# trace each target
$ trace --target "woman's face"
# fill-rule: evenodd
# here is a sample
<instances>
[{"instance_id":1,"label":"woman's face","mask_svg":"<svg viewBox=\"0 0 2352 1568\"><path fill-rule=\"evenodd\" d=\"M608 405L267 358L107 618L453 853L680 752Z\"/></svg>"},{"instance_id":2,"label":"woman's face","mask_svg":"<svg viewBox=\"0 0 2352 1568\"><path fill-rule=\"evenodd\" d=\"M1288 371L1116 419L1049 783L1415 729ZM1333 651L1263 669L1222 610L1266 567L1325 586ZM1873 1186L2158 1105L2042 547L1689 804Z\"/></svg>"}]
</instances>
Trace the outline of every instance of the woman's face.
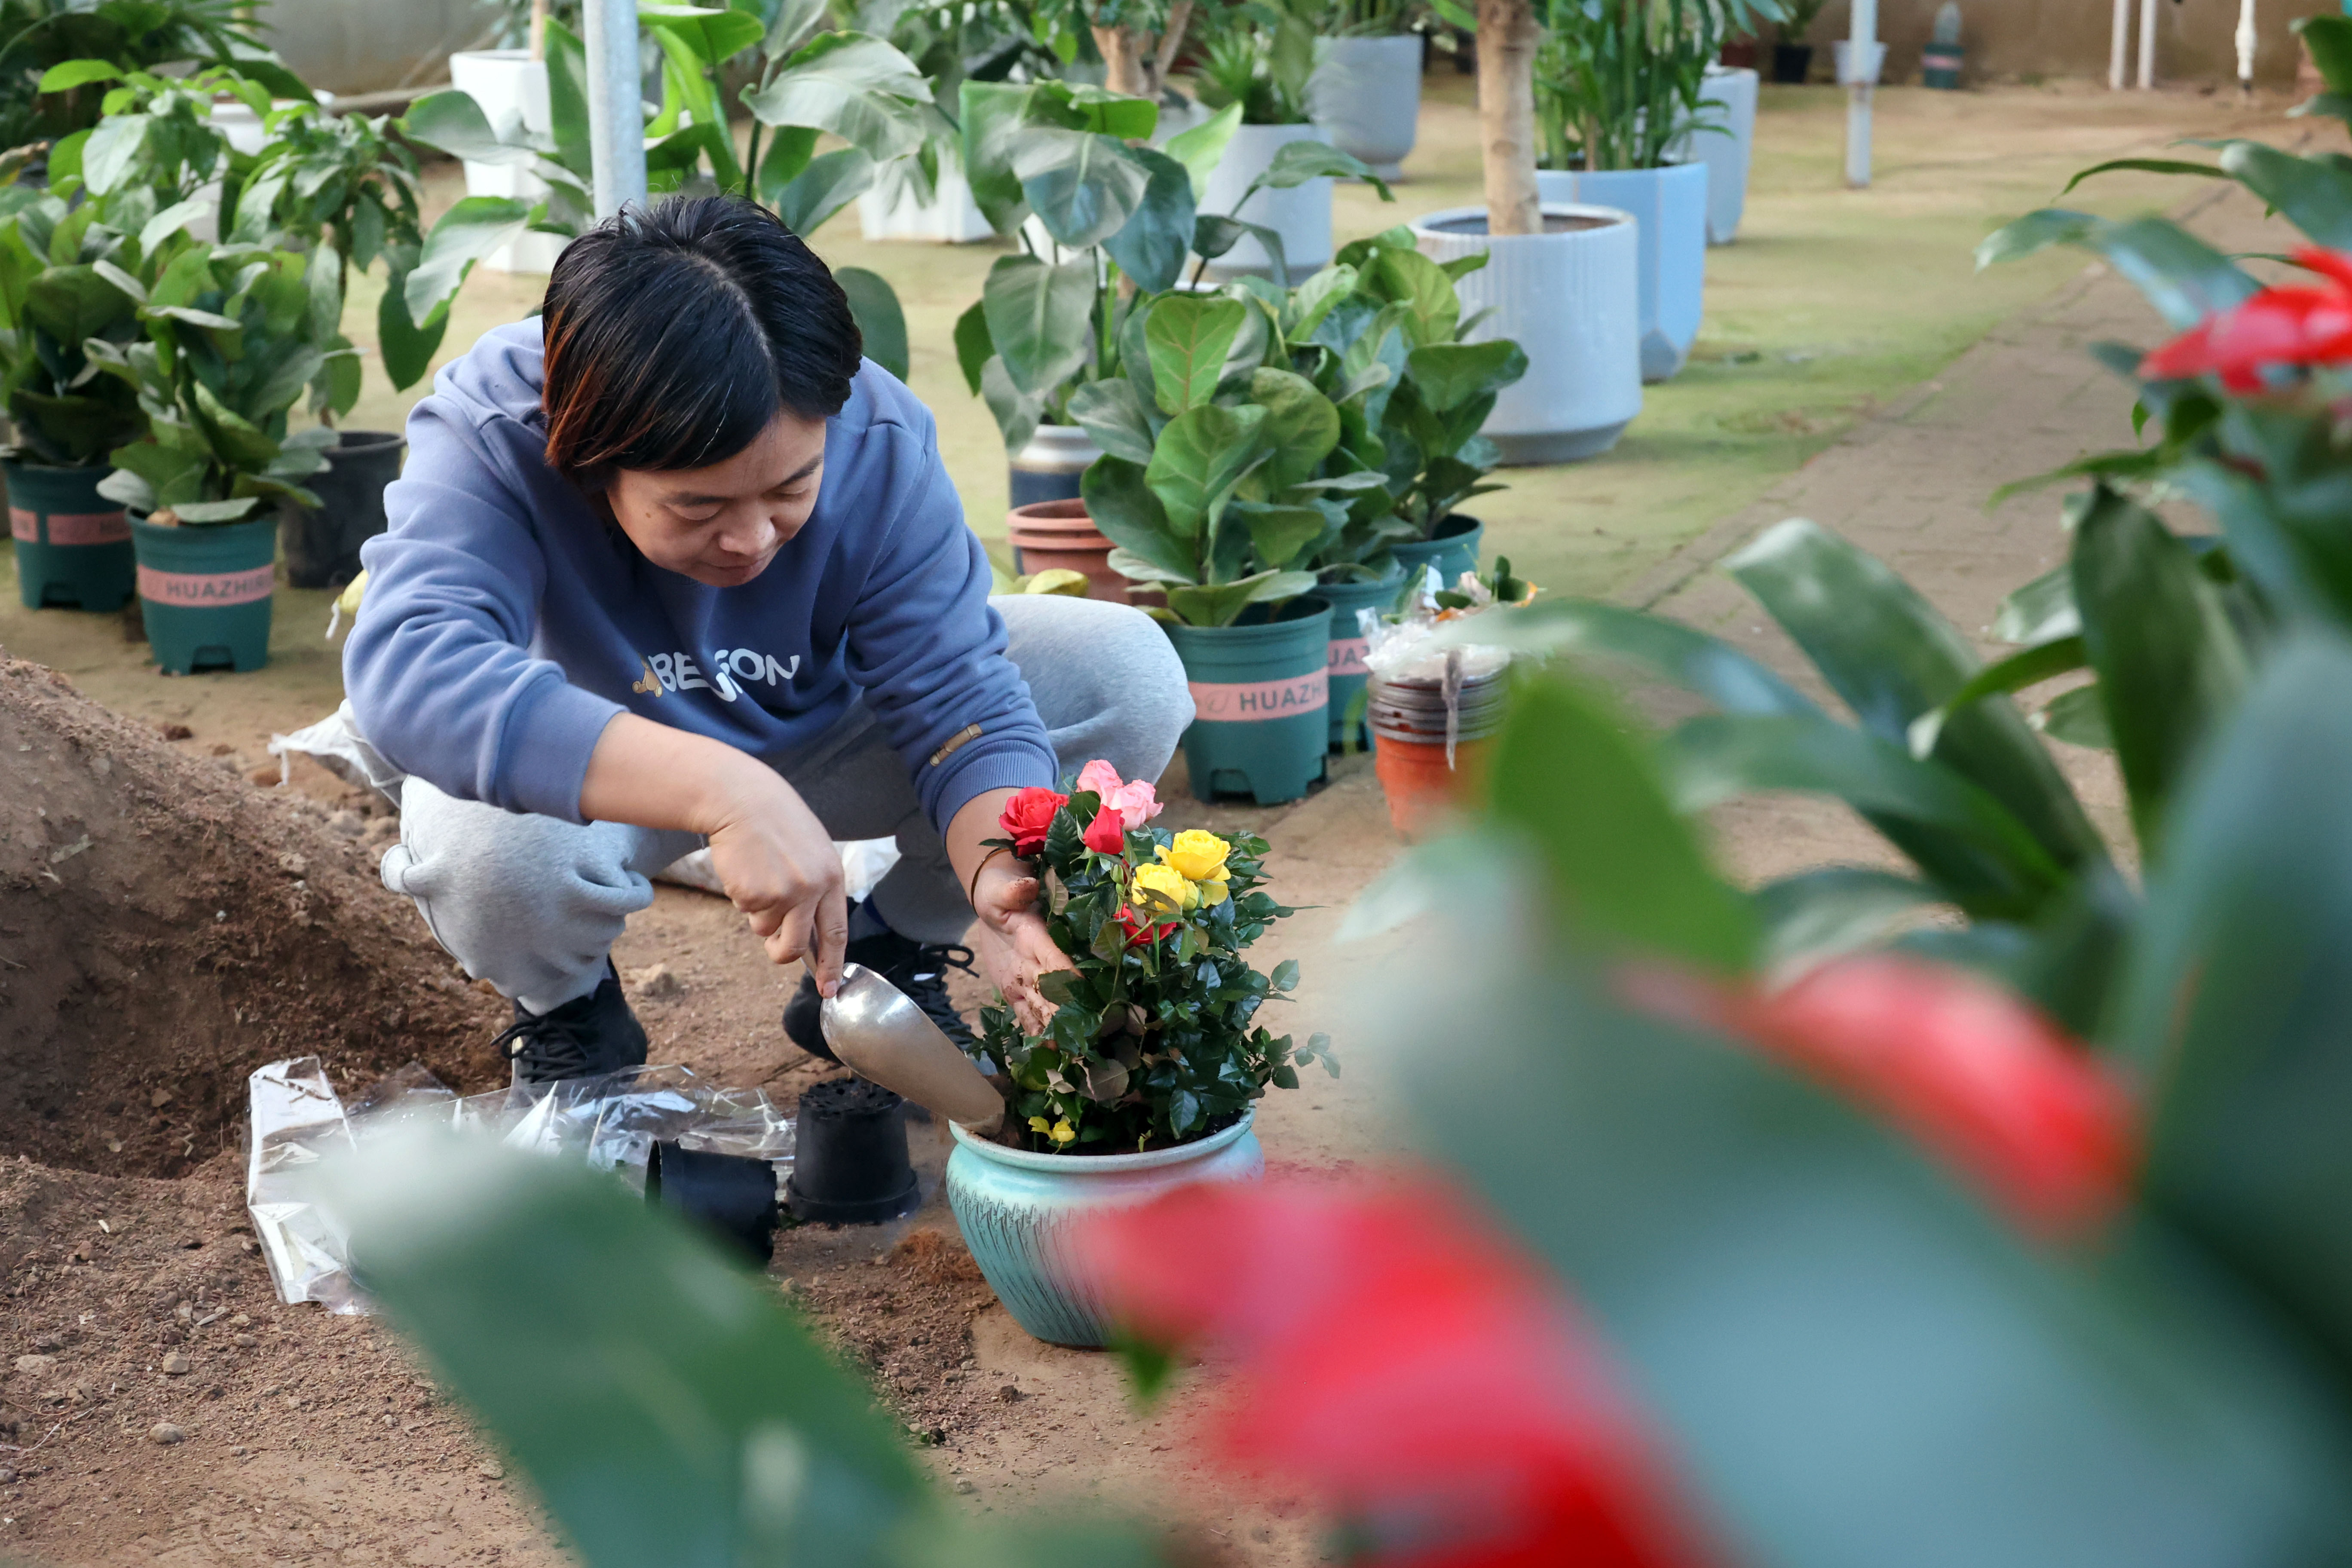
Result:
<instances>
[{"instance_id":1,"label":"woman's face","mask_svg":"<svg viewBox=\"0 0 2352 1568\"><path fill-rule=\"evenodd\" d=\"M732 587L751 582L768 566L777 551L806 523L820 491L825 423L780 413L749 446L734 456L705 468L667 471L618 470L606 493L616 523L654 564L713 587Z\"/></svg>"}]
</instances>

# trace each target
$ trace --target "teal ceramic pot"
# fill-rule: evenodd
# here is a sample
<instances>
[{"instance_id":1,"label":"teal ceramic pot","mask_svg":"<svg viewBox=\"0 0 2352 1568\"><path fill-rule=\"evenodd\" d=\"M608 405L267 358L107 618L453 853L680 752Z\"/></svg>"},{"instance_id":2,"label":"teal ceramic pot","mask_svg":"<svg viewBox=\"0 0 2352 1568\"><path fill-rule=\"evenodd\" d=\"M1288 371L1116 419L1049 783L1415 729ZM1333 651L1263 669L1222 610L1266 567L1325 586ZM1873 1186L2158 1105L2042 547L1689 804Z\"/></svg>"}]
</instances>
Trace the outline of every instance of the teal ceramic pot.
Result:
<instances>
[{"instance_id":1,"label":"teal ceramic pot","mask_svg":"<svg viewBox=\"0 0 2352 1568\"><path fill-rule=\"evenodd\" d=\"M1370 748L1370 730L1357 710L1370 674L1363 661L1368 644L1360 628L1358 612L1364 607L1385 611L1394 603L1402 589L1405 574L1400 567L1377 582L1353 581L1318 585L1315 595L1332 604L1332 616L1328 650L1329 747L1334 750Z\"/></svg>"},{"instance_id":2,"label":"teal ceramic pot","mask_svg":"<svg viewBox=\"0 0 2352 1568\"><path fill-rule=\"evenodd\" d=\"M148 641L161 670L185 675L203 668L253 671L267 664L279 519L270 512L255 521L228 524L158 526L137 518L130 520L137 557L137 584Z\"/></svg>"},{"instance_id":3,"label":"teal ceramic pot","mask_svg":"<svg viewBox=\"0 0 2352 1568\"><path fill-rule=\"evenodd\" d=\"M1446 587L1452 587L1463 571L1475 572L1479 565L1484 525L1476 520L1456 512L1441 521L1434 538L1425 542L1413 542L1393 545L1392 552L1407 574L1417 578L1424 566L1435 564Z\"/></svg>"},{"instance_id":4,"label":"teal ceramic pot","mask_svg":"<svg viewBox=\"0 0 2352 1568\"><path fill-rule=\"evenodd\" d=\"M135 560L129 522L122 504L100 495L95 487L111 470L105 467L70 468L7 461L0 464L7 487L10 527L22 602L26 608L66 606L101 612L118 610L134 590Z\"/></svg>"},{"instance_id":5,"label":"teal ceramic pot","mask_svg":"<svg viewBox=\"0 0 2352 1568\"><path fill-rule=\"evenodd\" d=\"M1100 1349L1111 1340L1100 1291L1077 1237L1082 1225L1104 1214L1143 1204L1171 1189L1198 1181L1247 1181L1261 1178L1265 1165L1262 1148L1253 1133L1254 1108L1235 1124L1198 1142L1136 1154L1100 1156L1037 1153L1002 1147L950 1124L956 1142L944 1177L950 1207L969 1249L992 1288L1025 1331L1046 1343Z\"/></svg>"},{"instance_id":6,"label":"teal ceramic pot","mask_svg":"<svg viewBox=\"0 0 2352 1568\"><path fill-rule=\"evenodd\" d=\"M1330 605L1318 593L1287 601L1274 616L1218 628L1170 624L1165 628L1186 670L1197 714L1182 741L1192 793L1202 801L1245 795L1263 806L1298 799L1324 774L1328 742Z\"/></svg>"}]
</instances>

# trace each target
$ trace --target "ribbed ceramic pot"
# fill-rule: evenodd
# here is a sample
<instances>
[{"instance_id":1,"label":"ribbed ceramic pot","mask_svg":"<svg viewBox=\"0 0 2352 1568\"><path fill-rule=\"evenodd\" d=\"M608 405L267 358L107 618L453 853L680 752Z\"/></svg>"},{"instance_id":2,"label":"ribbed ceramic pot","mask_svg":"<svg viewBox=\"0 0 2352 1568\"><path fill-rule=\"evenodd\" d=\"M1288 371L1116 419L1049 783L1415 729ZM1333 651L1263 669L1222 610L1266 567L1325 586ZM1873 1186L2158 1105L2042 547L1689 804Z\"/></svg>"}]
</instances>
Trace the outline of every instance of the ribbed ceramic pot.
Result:
<instances>
[{"instance_id":1,"label":"ribbed ceramic pot","mask_svg":"<svg viewBox=\"0 0 2352 1568\"><path fill-rule=\"evenodd\" d=\"M1707 214L1708 168L1703 162L1656 168L1597 172L1542 171L1538 174L1538 193L1545 203L1579 202L1633 213L1636 220L1641 378L1645 384L1666 381L1680 371L1697 335L1702 317Z\"/></svg>"},{"instance_id":2,"label":"ribbed ceramic pot","mask_svg":"<svg viewBox=\"0 0 2352 1568\"><path fill-rule=\"evenodd\" d=\"M95 488L111 470L105 467L55 467L6 460L0 465L7 488L10 528L22 603L28 609L62 605L100 612L118 610L134 590L135 559L129 522L122 504L100 495Z\"/></svg>"},{"instance_id":3,"label":"ribbed ceramic pot","mask_svg":"<svg viewBox=\"0 0 2352 1568\"><path fill-rule=\"evenodd\" d=\"M1080 426L1040 425L1028 442L1010 458L1010 496L1012 507L1018 509L1046 501L1073 500L1080 498L1082 475L1101 454L1101 450ZM1038 568L1022 567L1023 572Z\"/></svg>"},{"instance_id":4,"label":"ribbed ceramic pot","mask_svg":"<svg viewBox=\"0 0 2352 1568\"><path fill-rule=\"evenodd\" d=\"M1509 339L1519 342L1530 363L1525 377L1502 390L1481 432L1494 441L1505 464L1559 463L1591 458L1610 449L1642 407L1637 226L1632 216L1616 209L1546 202L1544 234L1489 237L1483 205L1432 213L1412 225L1419 250L1438 262L1485 253L1489 263L1456 282L1465 319L1487 310L1471 340Z\"/></svg>"},{"instance_id":5,"label":"ribbed ceramic pot","mask_svg":"<svg viewBox=\"0 0 2352 1568\"><path fill-rule=\"evenodd\" d=\"M261 668L268 662L278 519L273 512L248 522L162 527L134 517L130 521L137 556L137 584L147 637L159 668L184 676L202 668L227 668L241 672Z\"/></svg>"},{"instance_id":6,"label":"ribbed ceramic pot","mask_svg":"<svg viewBox=\"0 0 2352 1568\"><path fill-rule=\"evenodd\" d=\"M1744 203L1751 163L1759 79L1755 69L1708 68L1702 92L1702 106L1711 105L1710 121L1721 130L1686 131L1669 152L1676 163L1703 162L1708 170L1707 242L1716 247L1733 242L1744 216Z\"/></svg>"},{"instance_id":7,"label":"ribbed ceramic pot","mask_svg":"<svg viewBox=\"0 0 2352 1568\"><path fill-rule=\"evenodd\" d=\"M1086 1223L1103 1215L1143 1204L1174 1188L1198 1181L1256 1181L1265 1169L1263 1151L1253 1131L1254 1107L1235 1124L1200 1141L1136 1154L1096 1156L1038 1153L1002 1147L950 1124L956 1142L944 1175L949 1201L962 1237L989 1284L1025 1331L1045 1342L1082 1348L1103 1348L1111 1339L1101 1291L1078 1235Z\"/></svg>"},{"instance_id":8,"label":"ribbed ceramic pot","mask_svg":"<svg viewBox=\"0 0 2352 1568\"><path fill-rule=\"evenodd\" d=\"M1201 215L1229 216L1272 229L1280 237L1290 283L1298 283L1328 263L1333 254L1331 178L1312 178L1288 189L1260 189L1237 211L1247 186L1268 169L1281 148L1294 142L1328 140L1322 128L1313 124L1262 125L1237 125L1196 206ZM1206 264L1206 277L1222 281L1247 275L1273 277L1273 257L1255 236L1245 236L1230 250Z\"/></svg>"},{"instance_id":9,"label":"ribbed ceramic pot","mask_svg":"<svg viewBox=\"0 0 2352 1568\"><path fill-rule=\"evenodd\" d=\"M1055 500L1016 507L1008 515L1008 536L1018 571L1025 575L1057 569L1077 571L1088 579L1087 597L1123 605L1131 603L1129 592L1129 581L1108 563L1112 543L1093 526L1084 500Z\"/></svg>"},{"instance_id":10,"label":"ribbed ceramic pot","mask_svg":"<svg viewBox=\"0 0 2352 1568\"><path fill-rule=\"evenodd\" d=\"M1403 585L1406 574L1401 566L1377 581L1352 580L1318 585L1315 595L1333 605L1328 647L1329 745L1332 749L1369 749L1370 731L1358 710L1370 672L1365 661L1368 641L1360 626L1359 612L1366 607L1383 612L1394 603Z\"/></svg>"},{"instance_id":11,"label":"ribbed ceramic pot","mask_svg":"<svg viewBox=\"0 0 2352 1568\"><path fill-rule=\"evenodd\" d=\"M1204 803L1245 795L1263 806L1300 799L1324 775L1328 742L1328 647L1331 611L1328 601L1318 595L1302 595L1281 605L1277 617L1226 626L1165 626L1184 668L1197 715L1181 738L1192 792Z\"/></svg>"},{"instance_id":12,"label":"ribbed ceramic pot","mask_svg":"<svg viewBox=\"0 0 2352 1568\"><path fill-rule=\"evenodd\" d=\"M1308 87L1316 121L1328 130L1331 144L1372 166L1384 180L1400 178L1402 162L1414 147L1421 99L1424 46L1419 34L1333 38Z\"/></svg>"},{"instance_id":13,"label":"ribbed ceramic pot","mask_svg":"<svg viewBox=\"0 0 2352 1568\"><path fill-rule=\"evenodd\" d=\"M1408 542L1391 546L1391 552L1408 574L1417 578L1426 567L1435 567L1444 587L1453 588L1462 573L1477 571L1483 538L1483 524L1477 520L1457 512L1442 519L1431 540Z\"/></svg>"}]
</instances>

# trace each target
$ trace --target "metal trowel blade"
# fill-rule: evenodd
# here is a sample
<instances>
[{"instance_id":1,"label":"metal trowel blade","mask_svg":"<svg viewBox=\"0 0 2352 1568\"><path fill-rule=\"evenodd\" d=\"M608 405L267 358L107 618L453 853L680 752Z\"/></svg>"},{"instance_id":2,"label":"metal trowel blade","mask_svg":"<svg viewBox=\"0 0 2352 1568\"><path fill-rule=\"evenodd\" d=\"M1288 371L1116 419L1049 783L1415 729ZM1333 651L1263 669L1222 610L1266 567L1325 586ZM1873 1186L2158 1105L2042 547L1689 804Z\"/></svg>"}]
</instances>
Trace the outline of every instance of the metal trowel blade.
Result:
<instances>
[{"instance_id":1,"label":"metal trowel blade","mask_svg":"<svg viewBox=\"0 0 2352 1568\"><path fill-rule=\"evenodd\" d=\"M1002 1122L1006 1102L978 1068L915 1004L875 971L850 963L834 996L824 1001L820 1010L821 1031L838 1059L855 1073L942 1116L982 1134L992 1133Z\"/></svg>"}]
</instances>

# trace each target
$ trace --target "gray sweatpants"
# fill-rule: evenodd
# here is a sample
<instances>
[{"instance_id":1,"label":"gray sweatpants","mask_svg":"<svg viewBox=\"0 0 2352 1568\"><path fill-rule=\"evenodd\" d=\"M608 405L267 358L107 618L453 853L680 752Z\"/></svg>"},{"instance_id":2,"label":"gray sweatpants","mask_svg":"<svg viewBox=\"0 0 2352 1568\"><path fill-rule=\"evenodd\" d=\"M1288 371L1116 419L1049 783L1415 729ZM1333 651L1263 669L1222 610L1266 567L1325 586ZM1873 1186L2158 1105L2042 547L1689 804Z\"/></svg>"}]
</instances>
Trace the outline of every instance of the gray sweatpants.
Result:
<instances>
[{"instance_id":1,"label":"gray sweatpants","mask_svg":"<svg viewBox=\"0 0 2352 1568\"><path fill-rule=\"evenodd\" d=\"M651 875L703 843L698 835L609 823L573 824L454 798L419 777L402 785L401 841L385 851L381 868L385 886L414 899L436 940L472 974L541 1014L594 990L627 917L652 903ZM1158 779L1194 712L1183 669L1165 635L1149 616L1125 606L1049 595L993 598L1009 629L1008 655L1027 682L1066 775L1101 757L1127 778ZM886 741L869 709L858 704L814 744L779 767L836 840L894 837L902 858L870 894L874 909L894 931L923 942L955 942L969 929L973 914L939 834L918 805L906 764Z\"/></svg>"}]
</instances>

